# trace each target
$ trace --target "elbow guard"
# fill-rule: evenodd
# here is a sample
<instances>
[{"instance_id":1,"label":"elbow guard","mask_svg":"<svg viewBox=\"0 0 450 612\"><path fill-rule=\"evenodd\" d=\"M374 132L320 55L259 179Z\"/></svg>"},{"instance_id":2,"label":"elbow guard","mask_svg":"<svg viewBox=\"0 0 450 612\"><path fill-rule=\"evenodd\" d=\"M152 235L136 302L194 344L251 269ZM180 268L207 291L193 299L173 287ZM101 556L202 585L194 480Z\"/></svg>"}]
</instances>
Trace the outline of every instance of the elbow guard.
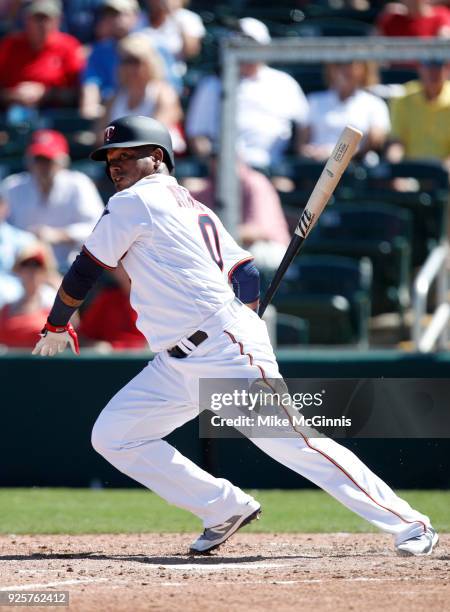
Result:
<instances>
[{"instance_id":1,"label":"elbow guard","mask_svg":"<svg viewBox=\"0 0 450 612\"><path fill-rule=\"evenodd\" d=\"M259 299L260 293L260 283L259 272L252 261L246 261L237 267L232 273L230 278L235 295L244 303L251 303Z\"/></svg>"}]
</instances>

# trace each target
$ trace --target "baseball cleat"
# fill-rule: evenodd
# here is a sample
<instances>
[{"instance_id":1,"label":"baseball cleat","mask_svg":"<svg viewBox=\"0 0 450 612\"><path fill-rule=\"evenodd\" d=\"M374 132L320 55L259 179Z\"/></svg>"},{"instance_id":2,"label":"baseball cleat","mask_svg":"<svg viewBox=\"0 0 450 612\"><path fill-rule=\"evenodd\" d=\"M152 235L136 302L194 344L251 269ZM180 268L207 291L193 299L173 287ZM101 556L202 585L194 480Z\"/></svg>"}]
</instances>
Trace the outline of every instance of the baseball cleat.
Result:
<instances>
[{"instance_id":1,"label":"baseball cleat","mask_svg":"<svg viewBox=\"0 0 450 612\"><path fill-rule=\"evenodd\" d=\"M439 536L435 530L431 527L428 527L426 532L418 536L413 537L395 546L397 553L402 556L426 556L430 555L438 544L439 540Z\"/></svg>"},{"instance_id":2,"label":"baseball cleat","mask_svg":"<svg viewBox=\"0 0 450 612\"><path fill-rule=\"evenodd\" d=\"M227 540L232 535L237 531L254 520L259 519L261 512L261 507L259 503L253 500L246 504L246 506L242 513L231 517L223 523L213 527L206 528L190 547L190 552L194 554L201 554L208 553L217 548Z\"/></svg>"}]
</instances>

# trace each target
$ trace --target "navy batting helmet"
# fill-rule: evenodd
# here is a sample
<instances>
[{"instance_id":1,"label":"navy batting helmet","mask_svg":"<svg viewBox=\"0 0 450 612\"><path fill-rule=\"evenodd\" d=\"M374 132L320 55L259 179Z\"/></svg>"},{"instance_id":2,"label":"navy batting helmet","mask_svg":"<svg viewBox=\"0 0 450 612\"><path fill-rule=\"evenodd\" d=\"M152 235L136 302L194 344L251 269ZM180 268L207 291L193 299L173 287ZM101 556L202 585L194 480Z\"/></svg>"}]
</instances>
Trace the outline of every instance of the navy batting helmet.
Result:
<instances>
[{"instance_id":1,"label":"navy batting helmet","mask_svg":"<svg viewBox=\"0 0 450 612\"><path fill-rule=\"evenodd\" d=\"M171 172L175 166L173 149L171 137L166 127L161 123L151 118L143 116L125 116L114 121L108 125L104 131L104 145L94 151L90 155L91 159L98 161L107 161L106 151L113 148L129 148L150 145L157 146L163 150L164 154L164 161Z\"/></svg>"}]
</instances>

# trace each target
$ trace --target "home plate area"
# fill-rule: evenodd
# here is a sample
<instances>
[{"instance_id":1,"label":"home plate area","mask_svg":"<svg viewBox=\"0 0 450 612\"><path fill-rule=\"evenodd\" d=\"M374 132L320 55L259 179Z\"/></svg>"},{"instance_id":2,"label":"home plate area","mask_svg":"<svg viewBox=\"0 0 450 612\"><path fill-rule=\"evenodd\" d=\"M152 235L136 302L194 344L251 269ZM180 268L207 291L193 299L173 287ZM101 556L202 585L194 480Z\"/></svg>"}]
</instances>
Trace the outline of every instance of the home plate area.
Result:
<instances>
[{"instance_id":1,"label":"home plate area","mask_svg":"<svg viewBox=\"0 0 450 612\"><path fill-rule=\"evenodd\" d=\"M32 591L69 591L71 611L108 611L179 610L188 611L287 610L346 610L367 611L392 609L397 612L429 609L450 610L450 535L444 535L433 556L422 558L403 558L395 555L390 537L378 534L247 534L243 532L235 536L226 544L209 556L191 556L186 551L195 534L52 535L40 536L0 536L0 590Z\"/></svg>"}]
</instances>

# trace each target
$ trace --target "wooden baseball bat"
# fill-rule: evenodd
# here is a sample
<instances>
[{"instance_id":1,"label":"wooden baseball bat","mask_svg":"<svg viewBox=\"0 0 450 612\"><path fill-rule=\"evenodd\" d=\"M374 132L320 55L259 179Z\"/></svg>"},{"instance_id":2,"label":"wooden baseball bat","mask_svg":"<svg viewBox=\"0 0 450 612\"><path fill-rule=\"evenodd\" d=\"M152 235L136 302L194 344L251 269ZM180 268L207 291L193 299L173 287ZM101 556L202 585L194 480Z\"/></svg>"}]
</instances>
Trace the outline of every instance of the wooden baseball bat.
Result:
<instances>
[{"instance_id":1,"label":"wooden baseball bat","mask_svg":"<svg viewBox=\"0 0 450 612\"><path fill-rule=\"evenodd\" d=\"M261 303L259 309L259 314L261 318L276 292L287 269L300 250L310 232L314 226L334 191L343 173L347 167L356 150L363 135L362 132L350 126L346 126L342 132L334 149L323 170L311 194L300 218L293 237Z\"/></svg>"}]
</instances>

